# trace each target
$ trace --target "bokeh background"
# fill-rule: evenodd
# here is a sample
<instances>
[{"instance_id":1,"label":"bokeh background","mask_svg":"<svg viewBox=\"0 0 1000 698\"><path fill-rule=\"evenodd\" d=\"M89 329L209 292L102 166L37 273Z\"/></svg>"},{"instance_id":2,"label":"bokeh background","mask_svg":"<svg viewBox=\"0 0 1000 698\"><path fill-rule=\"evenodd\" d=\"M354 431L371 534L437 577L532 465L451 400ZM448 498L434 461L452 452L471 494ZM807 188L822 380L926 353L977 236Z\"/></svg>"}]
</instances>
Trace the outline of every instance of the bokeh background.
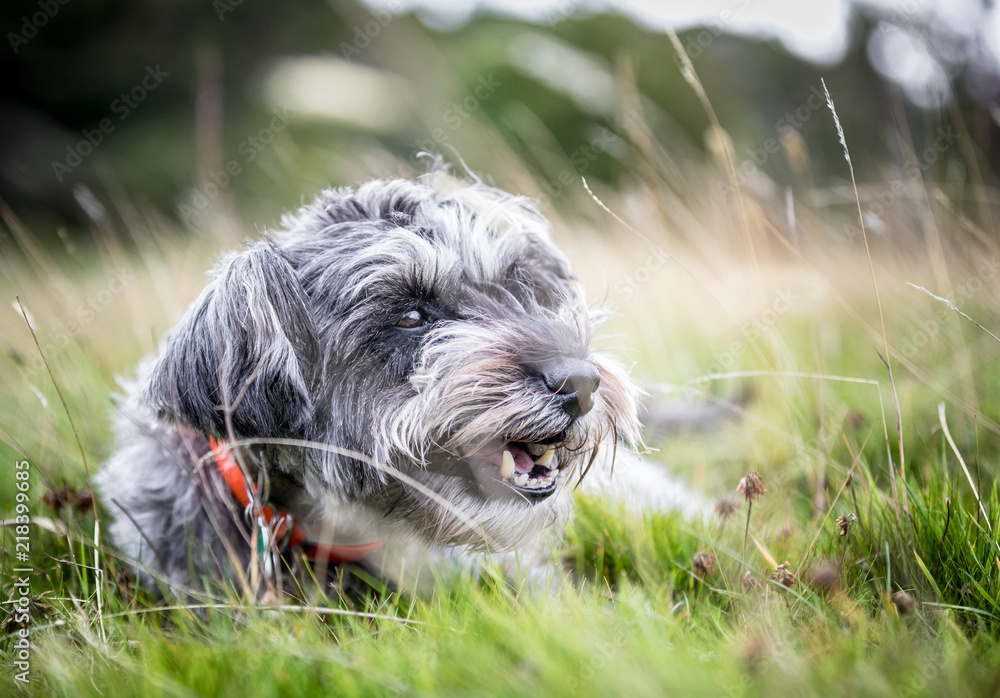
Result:
<instances>
[{"instance_id":1,"label":"bokeh background","mask_svg":"<svg viewBox=\"0 0 1000 698\"><path fill-rule=\"evenodd\" d=\"M359 2L118 2L52 2L6 2L0 12L7 44L0 54L0 194L18 215L39 223L38 236L64 225L70 235L102 216L116 218L111 193L118 190L176 223L187 216L211 233L210 216L220 211L259 226L323 186L354 183L362 178L420 173L419 151L460 153L471 168L531 196L555 198L555 208L590 217L577 176L620 191L643 187L642 140L674 159L710 163L720 150L695 91L686 82L665 30L675 28L701 80L750 191L782 200L787 187L802 203L850 221L850 198L837 194L846 176L839 144L830 134L830 116L812 98L824 76L835 98L861 181L901 178L911 149L919 156L943 128L957 129L962 138L920 173L929 179L963 184L1000 157L996 108L1000 85L1000 20L992 2L916 0L866 2L827 0L806 4L768 0L720 0L713 2L445 2L404 0ZM242 171L216 193L212 177L234 159ZM274 110L289 115L287 129L267 134ZM781 137L780 149L763 152L766 139ZM573 174L571 185L559 181L567 166ZM677 229L691 228L689 221L670 220ZM592 156L580 149L601 140ZM670 217L668 201L655 202Z\"/></svg>"}]
</instances>

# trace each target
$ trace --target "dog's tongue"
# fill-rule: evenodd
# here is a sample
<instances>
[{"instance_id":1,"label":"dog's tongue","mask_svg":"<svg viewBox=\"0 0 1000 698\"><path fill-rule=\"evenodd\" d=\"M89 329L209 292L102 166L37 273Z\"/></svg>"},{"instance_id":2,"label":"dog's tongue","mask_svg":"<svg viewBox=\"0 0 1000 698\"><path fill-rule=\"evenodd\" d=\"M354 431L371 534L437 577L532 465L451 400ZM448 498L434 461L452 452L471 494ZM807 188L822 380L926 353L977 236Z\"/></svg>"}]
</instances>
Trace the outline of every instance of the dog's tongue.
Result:
<instances>
[{"instance_id":1,"label":"dog's tongue","mask_svg":"<svg viewBox=\"0 0 1000 698\"><path fill-rule=\"evenodd\" d=\"M534 462L530 455L524 450L518 447L509 444L507 448L514 457L515 469L515 473L530 473L534 466Z\"/></svg>"},{"instance_id":2,"label":"dog's tongue","mask_svg":"<svg viewBox=\"0 0 1000 698\"><path fill-rule=\"evenodd\" d=\"M534 466L534 461L526 451L512 443L504 444L494 452L484 457L485 460L499 469L502 464L503 453L505 449L509 451L514 458L515 470L516 473L530 473Z\"/></svg>"}]
</instances>

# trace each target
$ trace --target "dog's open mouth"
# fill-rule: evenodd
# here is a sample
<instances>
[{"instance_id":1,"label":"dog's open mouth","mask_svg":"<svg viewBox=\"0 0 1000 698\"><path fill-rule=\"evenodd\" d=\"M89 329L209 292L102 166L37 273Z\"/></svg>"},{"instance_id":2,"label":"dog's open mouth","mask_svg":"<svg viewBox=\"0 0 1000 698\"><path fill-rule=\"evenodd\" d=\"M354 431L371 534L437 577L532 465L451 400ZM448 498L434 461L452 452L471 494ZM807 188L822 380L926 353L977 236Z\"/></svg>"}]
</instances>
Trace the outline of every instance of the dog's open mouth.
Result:
<instances>
[{"instance_id":1,"label":"dog's open mouth","mask_svg":"<svg viewBox=\"0 0 1000 698\"><path fill-rule=\"evenodd\" d=\"M555 493L559 462L556 449L562 435L548 439L533 442L495 440L465 457L466 461L491 475L493 480L498 480L509 493L535 501L540 501Z\"/></svg>"}]
</instances>

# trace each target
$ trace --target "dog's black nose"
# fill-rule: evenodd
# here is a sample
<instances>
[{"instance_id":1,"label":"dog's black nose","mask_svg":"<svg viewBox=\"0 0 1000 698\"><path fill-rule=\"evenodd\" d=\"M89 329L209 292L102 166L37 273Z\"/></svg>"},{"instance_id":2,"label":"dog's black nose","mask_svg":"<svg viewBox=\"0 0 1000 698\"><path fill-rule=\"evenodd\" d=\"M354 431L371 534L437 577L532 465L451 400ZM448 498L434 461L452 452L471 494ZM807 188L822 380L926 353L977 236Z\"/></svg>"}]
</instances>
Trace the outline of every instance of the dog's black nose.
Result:
<instances>
[{"instance_id":1,"label":"dog's black nose","mask_svg":"<svg viewBox=\"0 0 1000 698\"><path fill-rule=\"evenodd\" d=\"M541 376L547 388L557 395L563 396L562 409L573 418L579 417L590 411L594 404L593 396L600 386L600 374L597 368L588 361L572 358L562 358L546 362L541 368Z\"/></svg>"}]
</instances>

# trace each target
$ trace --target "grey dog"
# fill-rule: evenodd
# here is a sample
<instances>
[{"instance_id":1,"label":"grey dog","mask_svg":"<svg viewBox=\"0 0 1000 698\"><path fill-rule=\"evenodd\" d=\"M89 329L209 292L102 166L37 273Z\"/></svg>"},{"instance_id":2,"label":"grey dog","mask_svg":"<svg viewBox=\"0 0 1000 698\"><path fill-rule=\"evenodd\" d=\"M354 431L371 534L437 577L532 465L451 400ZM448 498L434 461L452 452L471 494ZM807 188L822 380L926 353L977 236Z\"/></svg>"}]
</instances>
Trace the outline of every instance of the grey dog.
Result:
<instances>
[{"instance_id":1,"label":"grey dog","mask_svg":"<svg viewBox=\"0 0 1000 698\"><path fill-rule=\"evenodd\" d=\"M372 181L354 189L330 190L282 221L282 229L224 260L157 354L143 363L119 410L116 449L98 477L99 492L114 516L111 538L138 563L144 579L182 588L200 585L202 577L245 569L264 538L287 558L298 547L337 551L321 557L324 563L353 562L391 583L417 585L426 581L431 561L486 552L524 561L539 553L542 541L564 529L571 509L570 483L584 474L597 452L640 443L635 390L620 364L592 348L592 334L603 312L589 306L565 256L551 243L549 223L528 200L482 184L457 179L438 166L418 181ZM242 485L228 485L219 456L224 449L238 466Z\"/></svg>"}]
</instances>

